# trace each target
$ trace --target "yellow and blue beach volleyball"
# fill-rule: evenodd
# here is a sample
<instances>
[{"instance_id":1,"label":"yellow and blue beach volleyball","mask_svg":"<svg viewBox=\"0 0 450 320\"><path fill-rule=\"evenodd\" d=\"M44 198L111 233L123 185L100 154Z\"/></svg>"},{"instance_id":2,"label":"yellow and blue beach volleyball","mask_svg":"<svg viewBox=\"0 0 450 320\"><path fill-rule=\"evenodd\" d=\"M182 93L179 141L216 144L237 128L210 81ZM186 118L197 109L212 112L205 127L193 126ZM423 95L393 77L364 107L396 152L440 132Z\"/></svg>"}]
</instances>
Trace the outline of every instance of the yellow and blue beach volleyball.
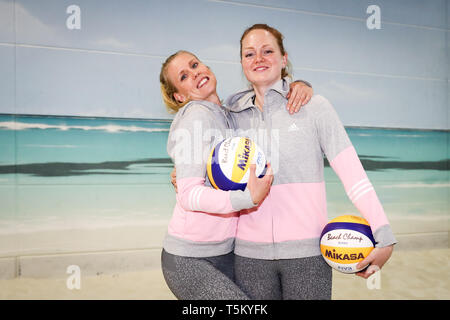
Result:
<instances>
[{"instance_id":1,"label":"yellow and blue beach volleyball","mask_svg":"<svg viewBox=\"0 0 450 320\"><path fill-rule=\"evenodd\" d=\"M245 190L249 177L249 168L251 164L255 164L256 168L255 175L261 177L264 175L266 166L266 158L260 147L252 140L246 137L233 137L224 140L215 146L211 152L207 164L207 173L212 186L217 189L226 190Z\"/></svg>"},{"instance_id":2,"label":"yellow and blue beach volleyball","mask_svg":"<svg viewBox=\"0 0 450 320\"><path fill-rule=\"evenodd\" d=\"M374 249L375 241L369 223L364 219L360 217L352 215L342 215L330 221L324 228L320 237L320 248L322 255L327 263L334 269L344 273L354 273L362 270L355 267L361 261L366 258L369 253Z\"/></svg>"}]
</instances>

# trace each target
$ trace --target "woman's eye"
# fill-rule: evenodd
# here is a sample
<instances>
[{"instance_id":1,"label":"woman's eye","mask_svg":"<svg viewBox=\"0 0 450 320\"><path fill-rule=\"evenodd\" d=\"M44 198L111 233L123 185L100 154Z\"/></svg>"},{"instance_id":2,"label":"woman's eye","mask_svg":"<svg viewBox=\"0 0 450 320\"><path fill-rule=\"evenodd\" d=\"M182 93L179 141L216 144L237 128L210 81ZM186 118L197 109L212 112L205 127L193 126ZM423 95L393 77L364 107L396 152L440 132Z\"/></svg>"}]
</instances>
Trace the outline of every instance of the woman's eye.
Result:
<instances>
[{"instance_id":1,"label":"woman's eye","mask_svg":"<svg viewBox=\"0 0 450 320\"><path fill-rule=\"evenodd\" d=\"M186 79L188 77L186 76L188 75L184 74L182 75L180 80L182 81Z\"/></svg>"},{"instance_id":2,"label":"woman's eye","mask_svg":"<svg viewBox=\"0 0 450 320\"><path fill-rule=\"evenodd\" d=\"M267 49L269 50L265 50L264 52L265 54L269 54L273 53L273 50Z\"/></svg>"},{"instance_id":3,"label":"woman's eye","mask_svg":"<svg viewBox=\"0 0 450 320\"><path fill-rule=\"evenodd\" d=\"M193 69L194 67L194 69L198 67L198 63L196 62L194 62L192 66Z\"/></svg>"},{"instance_id":4,"label":"woman's eye","mask_svg":"<svg viewBox=\"0 0 450 320\"><path fill-rule=\"evenodd\" d=\"M253 53L246 53L244 56L247 58L254 56L253 55Z\"/></svg>"}]
</instances>

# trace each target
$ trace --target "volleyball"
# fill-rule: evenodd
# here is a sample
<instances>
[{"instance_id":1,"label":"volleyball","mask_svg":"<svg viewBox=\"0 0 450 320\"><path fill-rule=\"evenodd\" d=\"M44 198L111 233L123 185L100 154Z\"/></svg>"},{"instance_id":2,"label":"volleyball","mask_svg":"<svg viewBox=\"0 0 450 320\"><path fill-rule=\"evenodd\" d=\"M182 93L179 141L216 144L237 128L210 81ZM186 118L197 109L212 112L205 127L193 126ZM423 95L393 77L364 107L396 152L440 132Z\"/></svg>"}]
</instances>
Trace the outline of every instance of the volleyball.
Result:
<instances>
[{"instance_id":1,"label":"volleyball","mask_svg":"<svg viewBox=\"0 0 450 320\"><path fill-rule=\"evenodd\" d=\"M212 186L217 189L226 190L245 190L249 177L249 168L251 164L255 164L256 168L255 175L261 177L264 175L266 166L266 159L262 150L250 138L242 137L233 137L224 140L214 147L209 156L207 164L207 173Z\"/></svg>"},{"instance_id":2,"label":"volleyball","mask_svg":"<svg viewBox=\"0 0 450 320\"><path fill-rule=\"evenodd\" d=\"M362 270L363 268L357 270L356 266L359 262L366 258L369 253L374 249L375 241L369 223L363 218L351 215L343 215L331 220L324 228L320 237L320 249L323 257L328 264L334 269L344 273L354 273Z\"/></svg>"}]
</instances>

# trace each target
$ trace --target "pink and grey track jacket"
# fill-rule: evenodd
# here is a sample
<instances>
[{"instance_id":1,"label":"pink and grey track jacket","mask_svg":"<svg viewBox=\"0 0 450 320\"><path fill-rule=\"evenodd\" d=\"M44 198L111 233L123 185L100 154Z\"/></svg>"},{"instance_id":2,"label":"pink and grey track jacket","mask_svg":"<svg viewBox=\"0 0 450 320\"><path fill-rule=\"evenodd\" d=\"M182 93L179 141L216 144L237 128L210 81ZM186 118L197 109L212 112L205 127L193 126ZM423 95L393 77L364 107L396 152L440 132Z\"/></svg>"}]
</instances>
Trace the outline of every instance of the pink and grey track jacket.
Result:
<instances>
[{"instance_id":1,"label":"pink and grey track jacket","mask_svg":"<svg viewBox=\"0 0 450 320\"><path fill-rule=\"evenodd\" d=\"M363 216L369 222L378 247L383 247L396 242L385 213L372 185L343 126L330 102L322 96L316 95L297 113L291 116L286 110L286 95L289 90L289 83L285 78L276 83L266 93L262 112L255 106L253 101L255 94L253 90L247 90L236 94L227 99L226 104L229 108L239 130L237 136L248 136L256 141L264 151L274 170L274 181L268 196L258 207L241 211L235 242L235 253L241 256L262 259L289 259L320 255L319 238L322 230L328 221L324 175L324 154L342 182L350 199Z\"/></svg>"},{"instance_id":2,"label":"pink and grey track jacket","mask_svg":"<svg viewBox=\"0 0 450 320\"><path fill-rule=\"evenodd\" d=\"M205 101L192 101L179 110L172 123L168 137L167 150L176 167L178 193L176 197L176 203L163 245L164 249L171 254L194 257L206 257L226 254L233 251L239 210L254 207L249 191L223 191L212 188L206 173L207 159L213 147L227 137L232 136L234 127L228 111L222 107L213 103Z\"/></svg>"}]
</instances>

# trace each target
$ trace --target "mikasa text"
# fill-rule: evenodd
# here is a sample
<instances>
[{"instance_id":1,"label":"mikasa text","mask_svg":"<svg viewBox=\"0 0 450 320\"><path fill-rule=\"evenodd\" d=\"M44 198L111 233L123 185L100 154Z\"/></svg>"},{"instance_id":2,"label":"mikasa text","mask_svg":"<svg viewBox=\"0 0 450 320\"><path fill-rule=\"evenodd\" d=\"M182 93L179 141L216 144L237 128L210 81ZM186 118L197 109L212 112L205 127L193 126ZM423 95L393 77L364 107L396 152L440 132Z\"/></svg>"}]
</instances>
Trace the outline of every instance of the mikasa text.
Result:
<instances>
[{"instance_id":1,"label":"mikasa text","mask_svg":"<svg viewBox=\"0 0 450 320\"><path fill-rule=\"evenodd\" d=\"M248 160L250 153L250 139L246 138L245 141L244 150L242 154L238 154L238 162L237 166L243 171L245 171Z\"/></svg>"},{"instance_id":2,"label":"mikasa text","mask_svg":"<svg viewBox=\"0 0 450 320\"><path fill-rule=\"evenodd\" d=\"M333 259L342 260L356 260L363 259L365 258L363 254L364 253L354 253L350 254L336 253L336 251L334 248L332 251L327 249L326 251L325 249L325 256Z\"/></svg>"}]
</instances>

